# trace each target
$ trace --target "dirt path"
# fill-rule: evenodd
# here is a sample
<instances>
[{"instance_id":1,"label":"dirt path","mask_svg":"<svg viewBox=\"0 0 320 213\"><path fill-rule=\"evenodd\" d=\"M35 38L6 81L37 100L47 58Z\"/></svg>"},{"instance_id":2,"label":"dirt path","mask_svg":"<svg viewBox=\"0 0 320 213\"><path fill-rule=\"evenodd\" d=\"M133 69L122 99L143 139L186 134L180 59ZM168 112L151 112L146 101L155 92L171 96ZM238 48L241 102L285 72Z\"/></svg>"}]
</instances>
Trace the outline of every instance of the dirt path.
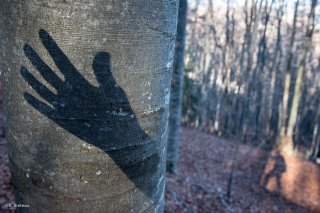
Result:
<instances>
[{"instance_id":1,"label":"dirt path","mask_svg":"<svg viewBox=\"0 0 320 213\"><path fill-rule=\"evenodd\" d=\"M234 156L237 144L225 140L219 139L211 135L206 134L193 129L183 128L181 142L180 170L178 176L167 174L166 197L166 201L165 208L166 212L228 212L237 212L249 213L254 212L269 213L273 212L278 213L299 213L310 212L299 206L289 202L280 196L269 193L264 188L260 186L260 179L265 167L269 155L270 154L257 148L253 148L249 146L241 145L239 148L233 187L231 199L229 201L224 195L228 179L232 164L232 156Z\"/></svg>"}]
</instances>

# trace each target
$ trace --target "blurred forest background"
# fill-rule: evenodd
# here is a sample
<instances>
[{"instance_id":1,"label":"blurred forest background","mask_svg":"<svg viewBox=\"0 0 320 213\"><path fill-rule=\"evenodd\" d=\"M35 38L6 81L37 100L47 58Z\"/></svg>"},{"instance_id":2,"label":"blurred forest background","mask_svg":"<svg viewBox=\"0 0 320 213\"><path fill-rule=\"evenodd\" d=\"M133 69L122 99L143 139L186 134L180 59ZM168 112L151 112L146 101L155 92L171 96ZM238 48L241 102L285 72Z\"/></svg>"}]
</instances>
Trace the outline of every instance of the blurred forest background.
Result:
<instances>
[{"instance_id":1,"label":"blurred forest background","mask_svg":"<svg viewBox=\"0 0 320 213\"><path fill-rule=\"evenodd\" d=\"M185 5L188 1L181 0L178 25L175 69L172 82L170 110L167 167L174 175L168 175L166 196L168 209L190 209L190 205L194 207L195 211L205 212L209 209L219 212L306 212L311 211L320 212L320 106L320 9L318 0L189 0L187 17L181 10L181 4ZM181 120L183 124L179 157L179 135L177 131L180 120L176 107L182 104ZM185 34L184 58L182 45ZM210 201L213 194L218 202ZM184 60L184 71L181 64L180 60ZM182 30L186 23L186 33ZM294 202L297 206L285 202ZM184 194L184 198L176 199ZM186 189L181 190L177 185ZM298 208L303 205L306 209Z\"/></svg>"},{"instance_id":2,"label":"blurred forest background","mask_svg":"<svg viewBox=\"0 0 320 213\"><path fill-rule=\"evenodd\" d=\"M259 0L230 0L226 1L212 0L196 0L190 2L190 8L188 16L185 63L186 67L183 102L183 111L182 120L185 125L194 127L219 136L241 140L243 142L257 143L261 146L274 146L277 142L287 147L299 147L300 151L306 158L315 160L319 151L320 139L320 87L320 7L317 7L317 1Z\"/></svg>"}]
</instances>

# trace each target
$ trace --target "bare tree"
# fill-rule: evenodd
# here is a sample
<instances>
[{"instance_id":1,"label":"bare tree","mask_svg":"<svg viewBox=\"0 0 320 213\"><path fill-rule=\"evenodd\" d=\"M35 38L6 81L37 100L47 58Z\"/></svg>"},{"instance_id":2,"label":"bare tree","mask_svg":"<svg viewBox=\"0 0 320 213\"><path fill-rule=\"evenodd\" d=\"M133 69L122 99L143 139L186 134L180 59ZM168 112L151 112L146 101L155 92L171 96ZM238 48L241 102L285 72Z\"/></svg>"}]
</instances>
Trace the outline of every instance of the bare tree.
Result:
<instances>
[{"instance_id":1,"label":"bare tree","mask_svg":"<svg viewBox=\"0 0 320 213\"><path fill-rule=\"evenodd\" d=\"M282 81L281 83L282 77L281 62L283 57L282 44L282 35L281 31L282 21L284 13L284 0L282 0L281 4L277 12L277 32L276 49L274 54L275 56L275 60L276 60L272 65L271 69L272 75L272 83L271 88L273 91L272 92L271 111L270 124L270 128L271 132L273 138L277 135L278 135L279 125L279 111L280 99L282 96Z\"/></svg>"},{"instance_id":2,"label":"bare tree","mask_svg":"<svg viewBox=\"0 0 320 213\"><path fill-rule=\"evenodd\" d=\"M179 145L180 135L181 115L182 99L183 91L184 69L185 36L187 12L188 8L187 0L180 0L179 7L177 34L176 46L174 64L174 69L171 84L170 108L169 117L168 135L167 150L167 171L176 173L178 164L179 156Z\"/></svg>"},{"instance_id":3,"label":"bare tree","mask_svg":"<svg viewBox=\"0 0 320 213\"><path fill-rule=\"evenodd\" d=\"M291 79L291 74L293 55L293 49L295 40L296 32L296 28L298 12L299 0L297 0L295 4L295 9L293 21L292 27L293 26L289 45L287 53L287 63L284 81L283 86L284 84L284 88L283 96L281 104L280 127L280 136L283 137L286 135L286 131L288 114L288 113L289 91Z\"/></svg>"},{"instance_id":4,"label":"bare tree","mask_svg":"<svg viewBox=\"0 0 320 213\"><path fill-rule=\"evenodd\" d=\"M296 124L301 97L302 89L302 82L306 68L306 61L308 53L309 53L312 41L312 38L315 25L315 8L317 4L317 0L312 0L311 3L311 10L308 17L308 22L306 28L306 32L303 45L303 49L300 56L299 57L300 63L299 61L299 66L297 71L297 75L295 83L294 92L291 109L290 110L290 116L288 121L288 125L287 129L286 136L290 138L290 140L292 144L292 139L294 132L294 128Z\"/></svg>"}]
</instances>

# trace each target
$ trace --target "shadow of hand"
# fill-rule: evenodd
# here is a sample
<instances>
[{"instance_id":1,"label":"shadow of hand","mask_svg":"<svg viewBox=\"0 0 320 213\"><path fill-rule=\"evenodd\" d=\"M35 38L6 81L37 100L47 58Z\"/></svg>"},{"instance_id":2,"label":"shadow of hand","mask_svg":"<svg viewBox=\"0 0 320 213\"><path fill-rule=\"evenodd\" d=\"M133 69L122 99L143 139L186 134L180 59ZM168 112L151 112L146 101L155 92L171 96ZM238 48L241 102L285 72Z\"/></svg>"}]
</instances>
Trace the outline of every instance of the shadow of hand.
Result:
<instances>
[{"instance_id":1,"label":"shadow of hand","mask_svg":"<svg viewBox=\"0 0 320 213\"><path fill-rule=\"evenodd\" d=\"M69 132L81 139L105 151L131 180L148 195L151 195L154 189L148 189L137 179L147 173L156 173L160 162L160 158L154 142L140 127L138 122L131 108L125 93L117 84L112 75L110 62L111 58L110 53L102 52L97 53L93 61L93 71L100 86L95 86L85 79L72 64L68 58L58 46L52 37L44 30L39 30L39 36L42 43L65 79L60 78L40 57L34 49L28 43L24 47L24 53L43 78L56 92L54 92L42 83L25 67L21 67L21 74L25 80L39 95L43 100L38 99L29 93L25 92L24 96L27 102L41 113Z\"/></svg>"}]
</instances>

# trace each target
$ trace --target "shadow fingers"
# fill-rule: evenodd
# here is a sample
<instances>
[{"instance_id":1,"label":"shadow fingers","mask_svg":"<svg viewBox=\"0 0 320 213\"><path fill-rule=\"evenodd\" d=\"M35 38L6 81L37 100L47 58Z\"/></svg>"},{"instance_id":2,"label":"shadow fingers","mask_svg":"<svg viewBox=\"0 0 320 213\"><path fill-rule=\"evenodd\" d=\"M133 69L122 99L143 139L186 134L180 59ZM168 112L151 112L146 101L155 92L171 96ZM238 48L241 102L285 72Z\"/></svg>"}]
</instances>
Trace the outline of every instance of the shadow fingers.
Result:
<instances>
[{"instance_id":1,"label":"shadow fingers","mask_svg":"<svg viewBox=\"0 0 320 213\"><path fill-rule=\"evenodd\" d=\"M61 88L63 83L63 82L51 69L40 57L37 53L30 45L26 44L24 47L24 50L25 54L30 61L36 68L46 81L51 84L51 85L57 89Z\"/></svg>"},{"instance_id":2,"label":"shadow fingers","mask_svg":"<svg viewBox=\"0 0 320 213\"><path fill-rule=\"evenodd\" d=\"M50 103L54 105L55 104L57 104L58 100L58 99L57 95L56 95L44 85L39 81L24 67L22 67L20 71L20 72L22 76L33 89L44 99Z\"/></svg>"},{"instance_id":3,"label":"shadow fingers","mask_svg":"<svg viewBox=\"0 0 320 213\"><path fill-rule=\"evenodd\" d=\"M51 119L52 119L52 116L55 110L53 108L46 104L40 101L36 98L30 94L26 92L24 93L24 97L27 102L41 113Z\"/></svg>"},{"instance_id":4,"label":"shadow fingers","mask_svg":"<svg viewBox=\"0 0 320 213\"><path fill-rule=\"evenodd\" d=\"M63 75L67 78L72 80L73 82L82 81L86 81L86 80L77 70L73 65L68 58L64 53L59 47L55 41L50 35L48 32L43 29L42 28L39 32L39 36L44 46L52 58L56 65L60 70Z\"/></svg>"}]
</instances>

